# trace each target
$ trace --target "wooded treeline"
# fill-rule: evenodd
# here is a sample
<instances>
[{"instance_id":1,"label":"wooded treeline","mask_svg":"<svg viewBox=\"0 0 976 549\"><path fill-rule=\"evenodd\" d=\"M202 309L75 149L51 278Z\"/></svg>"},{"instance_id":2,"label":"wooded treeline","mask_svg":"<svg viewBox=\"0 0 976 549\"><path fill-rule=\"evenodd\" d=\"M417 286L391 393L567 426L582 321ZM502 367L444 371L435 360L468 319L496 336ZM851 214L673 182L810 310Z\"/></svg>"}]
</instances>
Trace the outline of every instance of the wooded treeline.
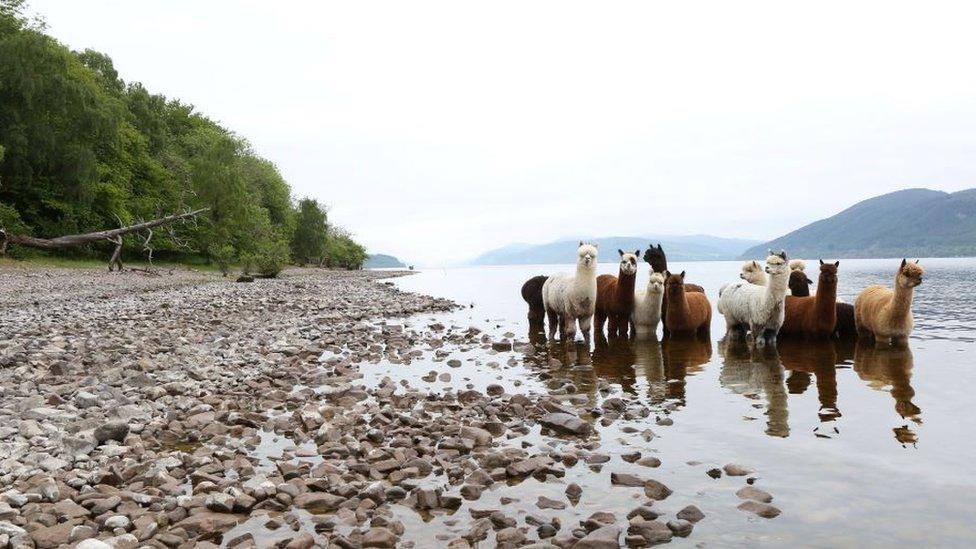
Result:
<instances>
[{"instance_id":1,"label":"wooded treeline","mask_svg":"<svg viewBox=\"0 0 976 549\"><path fill-rule=\"evenodd\" d=\"M9 233L47 238L110 229L185 211L210 208L193 223L184 223L152 235L156 255L175 259L201 257L223 264L244 264L269 275L290 261L356 269L367 259L365 249L339 228L328 224L325 206L312 199L294 200L289 186L273 163L257 155L246 140L194 110L193 106L151 92L137 82L123 82L107 55L91 50L75 53L46 34L43 22L25 18L25 0L0 0L0 227ZM142 251L141 240L130 235L124 244L128 255L137 257ZM108 244L87 250L104 254Z\"/></svg>"}]
</instances>

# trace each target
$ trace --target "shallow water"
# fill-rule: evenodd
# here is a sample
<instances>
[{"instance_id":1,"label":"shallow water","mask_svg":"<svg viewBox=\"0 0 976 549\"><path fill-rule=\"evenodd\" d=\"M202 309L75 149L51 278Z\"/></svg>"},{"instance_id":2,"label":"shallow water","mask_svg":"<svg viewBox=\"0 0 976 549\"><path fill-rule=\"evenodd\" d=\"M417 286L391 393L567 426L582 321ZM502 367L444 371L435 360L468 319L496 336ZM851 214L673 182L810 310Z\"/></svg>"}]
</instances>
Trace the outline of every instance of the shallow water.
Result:
<instances>
[{"instance_id":1,"label":"shallow water","mask_svg":"<svg viewBox=\"0 0 976 549\"><path fill-rule=\"evenodd\" d=\"M598 473L581 464L567 469L567 478L542 482L531 478L516 486L496 486L460 510L498 508L500 496L520 498L504 508L511 515L561 516L564 531L597 510L613 510L621 524L627 511L644 500L639 489L610 487L609 472L631 472L666 482L676 493L654 507L670 515L692 502L707 514L689 539L674 538L679 545L704 543L708 546L801 544L805 546L859 545L872 547L911 542L943 546L969 546L976 538L971 524L976 506L976 485L969 464L976 446L969 416L976 381L976 298L970 287L976 276L976 259L930 259L921 261L928 272L915 297L916 329L906 350L830 342L781 341L776 351L757 353L745 347L724 345L724 318L714 313L711 341L611 342L590 350L549 344L530 333L519 288L531 275L573 270L571 266L514 266L430 270L394 281L401 289L450 298L471 307L452 314L415 316L406 323L418 329L432 322L479 327L498 340L514 333L516 351L454 350L463 365L452 369L430 352L409 365L379 363L359 366L370 385L385 376L438 390L499 383L509 390L564 393L567 379L590 404L622 392L658 406L675 424L658 426L655 416L598 428L602 451L613 457ZM758 486L771 493L782 514L770 521L736 510L742 478L710 479L703 471L732 462L755 467ZM852 303L857 291L872 283L890 285L898 260L841 260L838 297ZM737 280L740 262L672 263L672 271L687 270L687 280L704 286L713 305L720 285ZM397 515L406 522L433 521L437 528L427 528L414 538L421 547L431 543L435 531L464 532L465 519L455 529L450 516L424 517L402 507ZM534 508L538 494L560 499L567 483L576 482L585 488L581 504L559 512ZM636 450L662 458L661 468L651 469L621 461L620 454ZM538 428L515 443L561 445L561 440L538 434ZM552 356L566 364L540 377L537 371ZM451 380L426 383L420 378L431 371L451 373ZM639 433L648 427L659 436L648 442ZM597 391L601 383L612 384L609 396ZM646 282L647 266L642 266L637 286ZM612 272L617 265L601 265L601 272ZM815 260L806 267L815 279Z\"/></svg>"}]
</instances>

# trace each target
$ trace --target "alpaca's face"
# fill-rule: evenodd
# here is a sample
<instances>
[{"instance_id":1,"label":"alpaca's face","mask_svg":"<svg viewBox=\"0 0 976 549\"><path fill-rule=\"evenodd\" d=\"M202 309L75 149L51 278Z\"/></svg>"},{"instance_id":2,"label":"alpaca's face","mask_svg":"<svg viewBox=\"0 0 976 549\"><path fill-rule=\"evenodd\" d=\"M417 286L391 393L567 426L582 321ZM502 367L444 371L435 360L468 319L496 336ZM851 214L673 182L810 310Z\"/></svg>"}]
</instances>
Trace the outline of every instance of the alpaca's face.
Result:
<instances>
[{"instance_id":1,"label":"alpaca's face","mask_svg":"<svg viewBox=\"0 0 976 549\"><path fill-rule=\"evenodd\" d=\"M621 274L629 275L633 275L637 273L637 268L638 256L634 253L626 253L621 250L618 250L620 257L619 269Z\"/></svg>"},{"instance_id":2,"label":"alpaca's face","mask_svg":"<svg viewBox=\"0 0 976 549\"><path fill-rule=\"evenodd\" d=\"M924 274L924 269L917 263L908 263L903 260L903 263L899 271L896 281L897 284L905 288L913 288L921 284Z\"/></svg>"},{"instance_id":3,"label":"alpaca's face","mask_svg":"<svg viewBox=\"0 0 976 549\"><path fill-rule=\"evenodd\" d=\"M756 283L763 280L764 277L763 272L763 268L758 261L752 260L744 263L742 267L742 271L740 274L740 278L751 283Z\"/></svg>"},{"instance_id":4,"label":"alpaca's face","mask_svg":"<svg viewBox=\"0 0 976 549\"><path fill-rule=\"evenodd\" d=\"M820 278L823 282L834 283L837 281L837 273L839 265L839 261L834 263L824 263L821 259L820 270Z\"/></svg>"},{"instance_id":5,"label":"alpaca's face","mask_svg":"<svg viewBox=\"0 0 976 549\"><path fill-rule=\"evenodd\" d=\"M659 243L656 248L653 244L645 252L643 256L644 261L651 265L653 272L664 272L667 268L667 262L665 254L660 244Z\"/></svg>"},{"instance_id":6,"label":"alpaca's face","mask_svg":"<svg viewBox=\"0 0 976 549\"><path fill-rule=\"evenodd\" d=\"M664 289L664 282L665 282L663 274L659 273L652 273L648 282L647 291L648 293L657 294L663 293Z\"/></svg>"},{"instance_id":7,"label":"alpaca's face","mask_svg":"<svg viewBox=\"0 0 976 549\"><path fill-rule=\"evenodd\" d=\"M578 249L578 265L588 267L595 266L597 262L597 256L598 252L596 247L594 245L586 244L581 244Z\"/></svg>"},{"instance_id":8,"label":"alpaca's face","mask_svg":"<svg viewBox=\"0 0 976 549\"><path fill-rule=\"evenodd\" d=\"M766 263L765 272L772 277L784 276L788 276L790 269L789 265L786 259L780 255L771 255L767 258Z\"/></svg>"}]
</instances>

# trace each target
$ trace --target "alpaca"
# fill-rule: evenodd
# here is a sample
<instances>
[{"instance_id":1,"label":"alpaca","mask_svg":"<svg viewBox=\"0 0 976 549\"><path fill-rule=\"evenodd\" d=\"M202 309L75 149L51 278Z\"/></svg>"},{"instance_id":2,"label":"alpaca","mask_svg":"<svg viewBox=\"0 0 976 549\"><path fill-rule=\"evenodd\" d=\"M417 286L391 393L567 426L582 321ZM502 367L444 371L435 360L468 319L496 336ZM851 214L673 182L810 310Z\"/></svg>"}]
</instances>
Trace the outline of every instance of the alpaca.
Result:
<instances>
[{"instance_id":1,"label":"alpaca","mask_svg":"<svg viewBox=\"0 0 976 549\"><path fill-rule=\"evenodd\" d=\"M596 276L598 251L596 244L586 244L581 241L577 251L577 266L575 275L561 274L550 276L543 285L542 293L544 306L549 320L549 338L555 339L556 326L559 327L564 341L571 341L575 339L577 321L588 348L590 344L590 329L595 309L597 289Z\"/></svg>"},{"instance_id":2,"label":"alpaca","mask_svg":"<svg viewBox=\"0 0 976 549\"><path fill-rule=\"evenodd\" d=\"M536 325L544 322L545 316L545 309L542 297L542 288L548 277L544 275L538 275L527 280L523 285L520 293L529 306L528 319L531 325Z\"/></svg>"},{"instance_id":3,"label":"alpaca","mask_svg":"<svg viewBox=\"0 0 976 549\"><path fill-rule=\"evenodd\" d=\"M597 334L603 334L603 324L608 321L607 335L611 337L627 337L631 315L634 307L634 291L636 280L639 249L633 254L618 250L620 257L619 276L605 274L597 277L597 292L595 314L595 329Z\"/></svg>"},{"instance_id":4,"label":"alpaca","mask_svg":"<svg viewBox=\"0 0 976 549\"><path fill-rule=\"evenodd\" d=\"M798 297L806 297L810 296L810 285L814 282L808 278L804 271L800 270L791 270L789 277L788 286L790 295Z\"/></svg>"},{"instance_id":5,"label":"alpaca","mask_svg":"<svg viewBox=\"0 0 976 549\"><path fill-rule=\"evenodd\" d=\"M794 259L789 262L791 272L796 271L801 271L801 272L805 271L805 261L801 259Z\"/></svg>"},{"instance_id":6,"label":"alpaca","mask_svg":"<svg viewBox=\"0 0 976 549\"><path fill-rule=\"evenodd\" d=\"M759 286L743 281L723 286L719 292L718 311L725 316L728 332L735 338L749 330L756 344L762 346L775 342L779 330L783 323L785 314L784 302L788 290L787 281L789 274L789 266L785 251L774 254L771 252L766 261L766 272L769 276L767 286Z\"/></svg>"},{"instance_id":7,"label":"alpaca","mask_svg":"<svg viewBox=\"0 0 976 549\"><path fill-rule=\"evenodd\" d=\"M832 264L820 261L820 272L816 295L799 297L789 294L785 299L785 315L784 322L780 330L780 334L802 335L816 337L828 337L833 334L836 323L836 310L837 270L839 266L839 261ZM792 271L791 276L798 273L802 271Z\"/></svg>"},{"instance_id":8,"label":"alpaca","mask_svg":"<svg viewBox=\"0 0 976 549\"><path fill-rule=\"evenodd\" d=\"M895 277L894 290L889 289L881 285L873 285L866 288L857 296L854 304L856 329L860 337L874 337L877 344L888 343L899 346L905 344L914 326L914 321L911 308L915 287L921 284L925 272L916 259L915 263L908 263L904 258Z\"/></svg>"},{"instance_id":9,"label":"alpaca","mask_svg":"<svg viewBox=\"0 0 976 549\"><path fill-rule=\"evenodd\" d=\"M705 335L709 334L712 308L704 292L693 292L687 291L684 283L685 273L675 274L665 271L665 293L666 315L662 315L665 320L666 334L670 336Z\"/></svg>"},{"instance_id":10,"label":"alpaca","mask_svg":"<svg viewBox=\"0 0 976 549\"><path fill-rule=\"evenodd\" d=\"M668 271L668 267L666 255L660 243L658 243L656 248L652 245L646 250L643 256L644 261L648 263L651 267L653 272L660 273L664 273ZM704 293L704 289L700 286L695 284L686 284L685 289L688 292L699 292Z\"/></svg>"},{"instance_id":11,"label":"alpaca","mask_svg":"<svg viewBox=\"0 0 976 549\"><path fill-rule=\"evenodd\" d=\"M857 334L855 320L854 305L839 301L836 304L836 321L834 331L834 336L841 339L851 339L856 338Z\"/></svg>"},{"instance_id":12,"label":"alpaca","mask_svg":"<svg viewBox=\"0 0 976 549\"><path fill-rule=\"evenodd\" d=\"M765 286L767 282L767 276L762 265L757 260L752 260L744 263L740 274L740 278L752 284L761 286Z\"/></svg>"},{"instance_id":13,"label":"alpaca","mask_svg":"<svg viewBox=\"0 0 976 549\"><path fill-rule=\"evenodd\" d=\"M633 312L631 319L634 333L638 339L650 339L656 335L657 325L661 319L665 277L660 273L652 272L645 290L636 292Z\"/></svg>"}]
</instances>

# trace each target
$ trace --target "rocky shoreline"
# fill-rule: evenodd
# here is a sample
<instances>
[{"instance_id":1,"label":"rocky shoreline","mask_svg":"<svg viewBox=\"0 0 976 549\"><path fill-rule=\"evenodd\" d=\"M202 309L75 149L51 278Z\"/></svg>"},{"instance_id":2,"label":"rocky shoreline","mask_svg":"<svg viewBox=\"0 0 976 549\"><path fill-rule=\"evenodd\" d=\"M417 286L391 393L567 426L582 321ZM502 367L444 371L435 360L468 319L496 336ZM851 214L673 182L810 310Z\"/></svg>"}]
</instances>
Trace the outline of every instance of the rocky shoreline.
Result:
<instances>
[{"instance_id":1,"label":"rocky shoreline","mask_svg":"<svg viewBox=\"0 0 976 549\"><path fill-rule=\"evenodd\" d=\"M304 547L517 546L594 548L651 545L689 535L704 513L692 504L668 514L653 504L671 496L673 490L647 473L613 472L607 489L629 489L627 509L604 509L570 524L564 511L586 498L579 484L565 481L568 470L599 472L612 457L600 452L599 427L668 412L634 400L603 396L597 404L579 396L567 380L548 391L510 391L499 385L430 388L464 373L459 353L475 351L502 358L532 349L509 334L496 338L470 326L446 325L431 318L458 308L450 301L404 292L379 279L407 273L291 270L279 279L238 284L213 274L181 271L154 277L89 270L0 268L0 461L0 547ZM418 386L388 377L364 384L361 364L407 365L426 358L437 363ZM745 511L767 519L780 513L750 480L736 492ZM560 490L483 498L497 487L517 487L527 478L557 484ZM635 450L613 459L652 472L662 461ZM745 478L753 471L730 463L723 472ZM627 427L648 442L655 433ZM448 517L433 528L424 524L433 517ZM519 502L534 512L509 512ZM553 358L543 369L561 367Z\"/></svg>"}]
</instances>

